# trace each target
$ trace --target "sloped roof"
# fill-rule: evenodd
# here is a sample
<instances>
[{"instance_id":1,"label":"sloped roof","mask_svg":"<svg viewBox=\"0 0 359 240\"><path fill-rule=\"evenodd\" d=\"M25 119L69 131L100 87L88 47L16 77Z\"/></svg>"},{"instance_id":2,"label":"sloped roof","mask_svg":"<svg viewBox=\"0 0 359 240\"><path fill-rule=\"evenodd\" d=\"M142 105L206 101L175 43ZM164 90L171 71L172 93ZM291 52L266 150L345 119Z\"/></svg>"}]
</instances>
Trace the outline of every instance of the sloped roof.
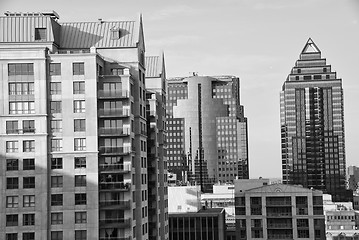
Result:
<instances>
[{"instance_id":1,"label":"sloped roof","mask_svg":"<svg viewBox=\"0 0 359 240\"><path fill-rule=\"evenodd\" d=\"M97 22L81 22L65 23L61 23L61 33L60 48L76 49L96 47L96 48L127 47L136 47L136 44L139 40L138 36L139 30L135 21L101 21ZM111 29L120 30L120 39L111 39Z\"/></svg>"},{"instance_id":2,"label":"sloped roof","mask_svg":"<svg viewBox=\"0 0 359 240\"><path fill-rule=\"evenodd\" d=\"M160 75L162 71L162 67L161 58L158 56L146 56L145 61L146 73L146 77L160 77Z\"/></svg>"},{"instance_id":3,"label":"sloped roof","mask_svg":"<svg viewBox=\"0 0 359 240\"><path fill-rule=\"evenodd\" d=\"M270 185L266 185L259 187L250 189L245 192L259 192L263 193L264 192L268 193L279 192L285 192L289 193L298 192L311 192L311 191L320 193L322 191L309 189L298 185L280 184L272 184Z\"/></svg>"}]
</instances>

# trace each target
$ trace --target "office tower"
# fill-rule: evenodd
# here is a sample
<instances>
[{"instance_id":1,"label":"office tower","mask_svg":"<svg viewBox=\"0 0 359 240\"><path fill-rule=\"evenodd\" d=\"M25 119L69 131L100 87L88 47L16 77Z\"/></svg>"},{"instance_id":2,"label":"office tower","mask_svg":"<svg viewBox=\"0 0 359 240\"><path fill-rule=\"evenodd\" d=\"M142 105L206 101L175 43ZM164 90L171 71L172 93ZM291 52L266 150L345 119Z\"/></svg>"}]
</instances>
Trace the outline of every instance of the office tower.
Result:
<instances>
[{"instance_id":1,"label":"office tower","mask_svg":"<svg viewBox=\"0 0 359 240\"><path fill-rule=\"evenodd\" d=\"M244 108L240 103L240 93L239 78L231 76L210 77L206 76L195 76L183 78L175 78L167 80L167 93L168 97L167 106L168 159L169 167L169 171L177 174L177 178L185 182L188 181L202 185L202 191L211 188L212 184L219 181L224 182L232 181L236 178L248 178L248 155L247 132L247 120L244 116Z\"/></svg>"},{"instance_id":2,"label":"office tower","mask_svg":"<svg viewBox=\"0 0 359 240\"><path fill-rule=\"evenodd\" d=\"M359 186L359 167L355 166L349 166L348 169L347 175L348 189L352 190L353 191L357 190Z\"/></svg>"},{"instance_id":3,"label":"office tower","mask_svg":"<svg viewBox=\"0 0 359 240\"><path fill-rule=\"evenodd\" d=\"M332 70L331 65L326 64L326 59L321 57L321 53L319 49L310 38L305 45L299 57L283 85L281 93L281 126L283 183L288 184L300 184L306 187L321 190L325 193L332 194L334 201L346 201L351 200L351 194L345 190L346 171L345 152L343 106L343 97L342 80L337 78L336 73Z\"/></svg>"},{"instance_id":4,"label":"office tower","mask_svg":"<svg viewBox=\"0 0 359 240\"><path fill-rule=\"evenodd\" d=\"M166 145L166 133L165 129L166 117L166 108L165 104L166 100L165 83L166 76L165 69L164 55L162 53L162 57L156 56L149 56L145 58L146 66L146 101L147 123L147 134L148 138L147 143L147 164L144 158L144 162L147 166L148 182L148 202L149 240L164 240L168 239L168 201L167 168Z\"/></svg>"},{"instance_id":5,"label":"office tower","mask_svg":"<svg viewBox=\"0 0 359 240\"><path fill-rule=\"evenodd\" d=\"M317 190L309 189L298 186L279 184L267 185L259 186L241 191L236 191L241 188L241 181L235 181L236 223L237 239L288 239L298 240L303 238L308 239L322 240L326 239L325 231L323 207L323 195L321 191ZM253 185L258 184L254 181Z\"/></svg>"},{"instance_id":6,"label":"office tower","mask_svg":"<svg viewBox=\"0 0 359 240\"><path fill-rule=\"evenodd\" d=\"M7 12L0 20L0 28L3 32L0 36L0 66L2 87L0 93L1 104L0 115L1 133L0 146L1 160L0 183L2 187L0 203L1 207L0 228L1 239L79 239L148 239L147 168L142 159L147 157L147 137L143 129L146 129L145 60L142 21L106 21L61 23L56 12L28 13L15 13Z\"/></svg>"}]
</instances>

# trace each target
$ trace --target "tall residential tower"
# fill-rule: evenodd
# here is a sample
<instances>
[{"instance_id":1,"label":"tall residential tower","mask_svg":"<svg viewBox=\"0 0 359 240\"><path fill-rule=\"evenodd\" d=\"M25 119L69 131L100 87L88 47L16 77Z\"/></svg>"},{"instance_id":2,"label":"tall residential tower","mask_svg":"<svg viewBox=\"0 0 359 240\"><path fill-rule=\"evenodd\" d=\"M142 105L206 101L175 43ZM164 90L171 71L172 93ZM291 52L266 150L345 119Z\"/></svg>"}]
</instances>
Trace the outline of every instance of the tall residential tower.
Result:
<instances>
[{"instance_id":1,"label":"tall residential tower","mask_svg":"<svg viewBox=\"0 0 359 240\"><path fill-rule=\"evenodd\" d=\"M319 49L310 38L305 45L295 65L283 85L281 93L281 123L282 157L283 183L290 184L300 184L305 187L317 189L333 195L333 201L343 201L351 199L350 193L346 191L345 174L346 169L345 154L344 122L343 115L343 97L342 80L337 78L336 72L332 71L331 65L326 64L326 59L321 57L321 53Z\"/></svg>"}]
</instances>

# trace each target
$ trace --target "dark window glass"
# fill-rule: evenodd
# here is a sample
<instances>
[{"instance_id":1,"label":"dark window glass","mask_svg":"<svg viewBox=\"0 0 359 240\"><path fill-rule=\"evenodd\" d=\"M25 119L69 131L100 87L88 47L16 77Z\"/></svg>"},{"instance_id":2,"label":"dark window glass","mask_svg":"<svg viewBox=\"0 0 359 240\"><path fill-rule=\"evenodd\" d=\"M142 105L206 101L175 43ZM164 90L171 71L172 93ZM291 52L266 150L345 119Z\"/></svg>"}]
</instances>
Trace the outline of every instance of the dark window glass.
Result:
<instances>
[{"instance_id":1,"label":"dark window glass","mask_svg":"<svg viewBox=\"0 0 359 240\"><path fill-rule=\"evenodd\" d=\"M87 200L86 197L86 193L77 193L79 194L75 194L75 205L86 205Z\"/></svg>"},{"instance_id":2,"label":"dark window glass","mask_svg":"<svg viewBox=\"0 0 359 240\"><path fill-rule=\"evenodd\" d=\"M75 212L75 223L77 224L82 223L86 223L87 221L87 213L85 212Z\"/></svg>"},{"instance_id":3,"label":"dark window glass","mask_svg":"<svg viewBox=\"0 0 359 240\"><path fill-rule=\"evenodd\" d=\"M63 177L61 176L51 176L51 187L54 188L62 187L63 185Z\"/></svg>"},{"instance_id":4,"label":"dark window glass","mask_svg":"<svg viewBox=\"0 0 359 240\"><path fill-rule=\"evenodd\" d=\"M35 233L33 232L27 232L23 233L23 240L35 240Z\"/></svg>"},{"instance_id":5,"label":"dark window glass","mask_svg":"<svg viewBox=\"0 0 359 240\"><path fill-rule=\"evenodd\" d=\"M16 214L8 214L10 215L6 215L6 226L18 226L18 215Z\"/></svg>"},{"instance_id":6,"label":"dark window glass","mask_svg":"<svg viewBox=\"0 0 359 240\"><path fill-rule=\"evenodd\" d=\"M61 231L52 231L51 234L51 240L63 240L63 232Z\"/></svg>"},{"instance_id":7,"label":"dark window glass","mask_svg":"<svg viewBox=\"0 0 359 240\"><path fill-rule=\"evenodd\" d=\"M24 226L35 225L35 214L23 214L23 224Z\"/></svg>"},{"instance_id":8,"label":"dark window glass","mask_svg":"<svg viewBox=\"0 0 359 240\"><path fill-rule=\"evenodd\" d=\"M61 194L52 194L51 197L51 206L59 206L63 205L63 195Z\"/></svg>"},{"instance_id":9,"label":"dark window glass","mask_svg":"<svg viewBox=\"0 0 359 240\"><path fill-rule=\"evenodd\" d=\"M6 133L9 134L18 134L19 132L18 125L18 121L6 121Z\"/></svg>"},{"instance_id":10,"label":"dark window glass","mask_svg":"<svg viewBox=\"0 0 359 240\"><path fill-rule=\"evenodd\" d=\"M23 180L23 188L35 188L35 177L24 177Z\"/></svg>"},{"instance_id":11,"label":"dark window glass","mask_svg":"<svg viewBox=\"0 0 359 240\"><path fill-rule=\"evenodd\" d=\"M74 122L74 131L77 132L82 132L86 131L86 120L84 119L75 119Z\"/></svg>"},{"instance_id":12,"label":"dark window glass","mask_svg":"<svg viewBox=\"0 0 359 240\"><path fill-rule=\"evenodd\" d=\"M18 189L19 184L18 177L8 177L7 180L7 189Z\"/></svg>"},{"instance_id":13,"label":"dark window glass","mask_svg":"<svg viewBox=\"0 0 359 240\"><path fill-rule=\"evenodd\" d=\"M35 28L35 40L46 40L46 28Z\"/></svg>"},{"instance_id":14,"label":"dark window glass","mask_svg":"<svg viewBox=\"0 0 359 240\"><path fill-rule=\"evenodd\" d=\"M23 120L23 133L34 133L35 131L35 121L33 120Z\"/></svg>"},{"instance_id":15,"label":"dark window glass","mask_svg":"<svg viewBox=\"0 0 359 240\"><path fill-rule=\"evenodd\" d=\"M18 240L18 234L16 233L7 233L6 236L6 240Z\"/></svg>"},{"instance_id":16,"label":"dark window glass","mask_svg":"<svg viewBox=\"0 0 359 240\"><path fill-rule=\"evenodd\" d=\"M73 63L73 75L84 75L84 63Z\"/></svg>"},{"instance_id":17,"label":"dark window glass","mask_svg":"<svg viewBox=\"0 0 359 240\"><path fill-rule=\"evenodd\" d=\"M75 168L86 168L86 157L75 157L74 160L75 164Z\"/></svg>"},{"instance_id":18,"label":"dark window glass","mask_svg":"<svg viewBox=\"0 0 359 240\"><path fill-rule=\"evenodd\" d=\"M33 159L23 159L23 170L35 170L35 159L31 158Z\"/></svg>"},{"instance_id":19,"label":"dark window glass","mask_svg":"<svg viewBox=\"0 0 359 240\"><path fill-rule=\"evenodd\" d=\"M33 64L34 63L19 63L15 64L8 64L8 74L9 76L18 75L34 75Z\"/></svg>"},{"instance_id":20,"label":"dark window glass","mask_svg":"<svg viewBox=\"0 0 359 240\"><path fill-rule=\"evenodd\" d=\"M75 187L81 187L86 186L86 175L76 175L75 178Z\"/></svg>"},{"instance_id":21,"label":"dark window glass","mask_svg":"<svg viewBox=\"0 0 359 240\"><path fill-rule=\"evenodd\" d=\"M85 82L83 81L77 81L73 83L73 94L85 94Z\"/></svg>"},{"instance_id":22,"label":"dark window glass","mask_svg":"<svg viewBox=\"0 0 359 240\"><path fill-rule=\"evenodd\" d=\"M63 168L62 159L63 158L51 158L51 169L61 169Z\"/></svg>"},{"instance_id":23,"label":"dark window glass","mask_svg":"<svg viewBox=\"0 0 359 240\"><path fill-rule=\"evenodd\" d=\"M18 161L19 163L18 159L6 159L6 161L7 171L11 171L18 170Z\"/></svg>"},{"instance_id":24,"label":"dark window glass","mask_svg":"<svg viewBox=\"0 0 359 240\"><path fill-rule=\"evenodd\" d=\"M50 75L61 75L61 63L50 63Z\"/></svg>"},{"instance_id":25,"label":"dark window glass","mask_svg":"<svg viewBox=\"0 0 359 240\"><path fill-rule=\"evenodd\" d=\"M63 213L59 212L60 213L51 213L51 225L63 224Z\"/></svg>"}]
</instances>

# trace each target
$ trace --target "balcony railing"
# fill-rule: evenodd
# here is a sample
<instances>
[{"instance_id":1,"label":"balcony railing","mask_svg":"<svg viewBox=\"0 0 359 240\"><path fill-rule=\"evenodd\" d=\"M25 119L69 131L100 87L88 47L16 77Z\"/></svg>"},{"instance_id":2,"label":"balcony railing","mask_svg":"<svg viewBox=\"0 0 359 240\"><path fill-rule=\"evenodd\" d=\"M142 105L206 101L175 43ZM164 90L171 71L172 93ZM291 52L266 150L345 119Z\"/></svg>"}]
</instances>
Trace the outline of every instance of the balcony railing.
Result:
<instances>
[{"instance_id":1,"label":"balcony railing","mask_svg":"<svg viewBox=\"0 0 359 240\"><path fill-rule=\"evenodd\" d=\"M131 220L132 219L116 218L104 218L104 219L99 219L100 225L113 224L117 224L115 225L120 227L123 226L130 226Z\"/></svg>"},{"instance_id":2,"label":"balcony railing","mask_svg":"<svg viewBox=\"0 0 359 240\"><path fill-rule=\"evenodd\" d=\"M129 98L130 95L128 90L115 90L109 91L111 90L99 90L98 92L98 96L101 98Z\"/></svg>"},{"instance_id":3,"label":"balcony railing","mask_svg":"<svg viewBox=\"0 0 359 240\"><path fill-rule=\"evenodd\" d=\"M130 206L130 200L100 200L99 204L100 204L101 207L113 206L117 206L125 208L129 208Z\"/></svg>"},{"instance_id":4,"label":"balcony railing","mask_svg":"<svg viewBox=\"0 0 359 240\"><path fill-rule=\"evenodd\" d=\"M131 147L129 146L123 147L107 146L100 146L99 148L99 152L102 154L127 154L131 152Z\"/></svg>"},{"instance_id":5,"label":"balcony railing","mask_svg":"<svg viewBox=\"0 0 359 240\"><path fill-rule=\"evenodd\" d=\"M113 163L115 164L100 164L99 166L99 170L102 171L114 171L127 172L131 171L131 164L119 164Z\"/></svg>"},{"instance_id":6,"label":"balcony railing","mask_svg":"<svg viewBox=\"0 0 359 240\"><path fill-rule=\"evenodd\" d=\"M99 128L99 134L102 135L130 135L131 132L129 128L112 128L103 127Z\"/></svg>"},{"instance_id":7,"label":"balcony railing","mask_svg":"<svg viewBox=\"0 0 359 240\"><path fill-rule=\"evenodd\" d=\"M130 183L118 182L100 182L100 189L103 190L118 190L127 191L131 188L131 184Z\"/></svg>"},{"instance_id":8,"label":"balcony railing","mask_svg":"<svg viewBox=\"0 0 359 240\"><path fill-rule=\"evenodd\" d=\"M104 116L111 117L109 116L118 117L126 117L130 116L130 109L117 108L113 108L107 109L100 108L98 111L98 115L100 116Z\"/></svg>"},{"instance_id":9,"label":"balcony railing","mask_svg":"<svg viewBox=\"0 0 359 240\"><path fill-rule=\"evenodd\" d=\"M8 129L6 130L6 134L16 134L31 133L35 133L35 128L28 128L24 129Z\"/></svg>"}]
</instances>

